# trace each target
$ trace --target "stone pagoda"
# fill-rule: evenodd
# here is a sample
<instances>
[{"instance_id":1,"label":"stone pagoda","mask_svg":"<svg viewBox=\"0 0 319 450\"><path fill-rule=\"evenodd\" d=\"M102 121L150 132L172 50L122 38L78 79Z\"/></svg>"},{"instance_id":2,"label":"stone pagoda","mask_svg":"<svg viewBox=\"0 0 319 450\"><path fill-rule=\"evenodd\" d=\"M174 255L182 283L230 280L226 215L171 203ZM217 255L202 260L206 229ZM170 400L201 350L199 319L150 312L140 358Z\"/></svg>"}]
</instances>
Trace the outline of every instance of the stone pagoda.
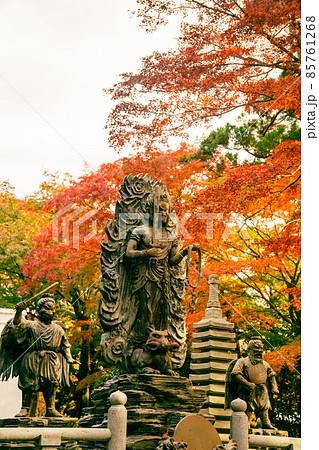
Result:
<instances>
[{"instance_id":1,"label":"stone pagoda","mask_svg":"<svg viewBox=\"0 0 319 450\"><path fill-rule=\"evenodd\" d=\"M207 399L199 414L215 416L216 421L214 425L217 430L220 434L229 434L230 430L230 422L231 410L224 410L225 390L225 380L227 367L231 361L237 358L235 350L236 348L234 328L234 324L227 321L222 317L222 312L219 300L218 290L219 280L218 275L211 275L209 279L209 298L204 318L200 321L194 324L193 343L193 351L191 357L191 373L190 378L195 388L207 390Z\"/></svg>"}]
</instances>

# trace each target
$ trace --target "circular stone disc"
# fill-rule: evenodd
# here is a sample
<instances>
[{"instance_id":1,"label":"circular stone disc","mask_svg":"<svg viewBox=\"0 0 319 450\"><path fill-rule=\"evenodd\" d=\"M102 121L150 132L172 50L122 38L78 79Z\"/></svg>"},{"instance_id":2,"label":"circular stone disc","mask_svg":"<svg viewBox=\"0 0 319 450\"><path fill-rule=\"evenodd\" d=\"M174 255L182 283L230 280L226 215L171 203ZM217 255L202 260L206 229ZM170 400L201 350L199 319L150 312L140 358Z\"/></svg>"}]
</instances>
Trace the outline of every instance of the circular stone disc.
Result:
<instances>
[{"instance_id":1,"label":"circular stone disc","mask_svg":"<svg viewBox=\"0 0 319 450\"><path fill-rule=\"evenodd\" d=\"M208 420L203 417L199 415L192 414L184 418L177 424L174 435L174 439L177 443L182 441L188 444L188 450L212 450L216 446L222 444L221 440L215 428Z\"/></svg>"}]
</instances>

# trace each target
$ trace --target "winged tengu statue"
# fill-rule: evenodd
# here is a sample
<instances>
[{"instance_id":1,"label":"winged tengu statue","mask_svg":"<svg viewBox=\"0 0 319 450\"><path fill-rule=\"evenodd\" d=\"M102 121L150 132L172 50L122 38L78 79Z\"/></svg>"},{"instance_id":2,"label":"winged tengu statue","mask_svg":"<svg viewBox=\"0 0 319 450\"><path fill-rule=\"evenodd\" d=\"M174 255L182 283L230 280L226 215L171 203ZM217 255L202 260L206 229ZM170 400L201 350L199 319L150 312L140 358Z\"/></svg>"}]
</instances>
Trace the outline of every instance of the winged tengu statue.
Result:
<instances>
[{"instance_id":1,"label":"winged tengu statue","mask_svg":"<svg viewBox=\"0 0 319 450\"><path fill-rule=\"evenodd\" d=\"M55 313L55 300L50 297L42 297L37 304L37 320L27 320L23 317L22 313L26 306L31 299L22 301L17 304L15 316L5 326L2 332L0 342L0 380L5 381L12 377L18 377L18 386L22 393L22 407L15 417L26 417L30 415L32 402L36 407L38 393L42 391L46 406L46 417L59 417L63 416L55 409L55 401L56 389L60 386L70 386L69 375L69 364L78 363L72 357L66 332L62 326L53 320Z\"/></svg>"}]
</instances>

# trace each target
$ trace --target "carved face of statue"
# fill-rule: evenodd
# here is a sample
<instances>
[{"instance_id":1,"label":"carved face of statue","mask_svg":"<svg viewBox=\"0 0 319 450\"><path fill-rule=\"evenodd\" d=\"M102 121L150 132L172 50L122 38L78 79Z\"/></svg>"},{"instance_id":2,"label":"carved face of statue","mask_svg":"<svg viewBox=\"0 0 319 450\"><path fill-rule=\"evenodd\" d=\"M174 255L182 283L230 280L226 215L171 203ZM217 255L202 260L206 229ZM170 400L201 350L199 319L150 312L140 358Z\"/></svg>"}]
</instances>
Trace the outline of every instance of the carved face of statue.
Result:
<instances>
[{"instance_id":1,"label":"carved face of statue","mask_svg":"<svg viewBox=\"0 0 319 450\"><path fill-rule=\"evenodd\" d=\"M48 299L48 300L41 302L40 300L40 306L38 303L38 315L40 320L45 323L51 323L54 317L55 313L55 304L54 300L52 300Z\"/></svg>"},{"instance_id":2,"label":"carved face of statue","mask_svg":"<svg viewBox=\"0 0 319 450\"><path fill-rule=\"evenodd\" d=\"M253 362L257 362L262 360L263 358L263 345L261 341L256 341L250 344L248 351L249 359Z\"/></svg>"}]
</instances>

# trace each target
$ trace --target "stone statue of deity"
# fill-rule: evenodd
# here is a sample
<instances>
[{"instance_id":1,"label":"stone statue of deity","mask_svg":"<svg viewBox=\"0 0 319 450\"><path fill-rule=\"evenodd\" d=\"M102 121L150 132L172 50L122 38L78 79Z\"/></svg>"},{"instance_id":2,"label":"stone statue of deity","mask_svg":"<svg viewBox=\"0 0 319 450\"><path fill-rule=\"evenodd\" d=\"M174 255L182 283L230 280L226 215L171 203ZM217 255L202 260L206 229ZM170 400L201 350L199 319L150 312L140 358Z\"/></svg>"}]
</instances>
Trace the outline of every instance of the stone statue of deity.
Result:
<instances>
[{"instance_id":1,"label":"stone statue of deity","mask_svg":"<svg viewBox=\"0 0 319 450\"><path fill-rule=\"evenodd\" d=\"M104 331L101 342L104 358L108 363L121 365L127 372L161 373L171 374L183 365L186 353L186 330L185 326L186 310L182 303L185 292L185 283L186 279L184 258L188 253L188 247L182 249L182 242L177 229L177 222L172 213L172 202L165 186L159 181L155 181L148 175L130 175L126 176L120 189L121 200L117 202L114 219L107 221L105 228L106 238L102 240L100 291L102 295L98 307L100 321ZM198 251L199 246L195 245L191 248Z\"/></svg>"},{"instance_id":2,"label":"stone statue of deity","mask_svg":"<svg viewBox=\"0 0 319 450\"><path fill-rule=\"evenodd\" d=\"M230 402L236 398L240 398L247 403L247 408L246 412L249 422L253 411L258 419L261 421L262 428L267 429L275 429L269 419L269 411L271 408L271 397L278 394L278 389L275 377L275 373L269 364L263 360L263 344L260 336L253 336L250 340L247 348L249 356L232 361L229 366L226 373L226 388L225 409L230 407Z\"/></svg>"},{"instance_id":3,"label":"stone statue of deity","mask_svg":"<svg viewBox=\"0 0 319 450\"><path fill-rule=\"evenodd\" d=\"M42 391L46 406L46 417L59 417L63 416L55 409L55 398L57 386L70 386L69 375L69 364L78 363L72 357L67 336L63 328L53 321L55 313L55 303L52 298L46 297L39 300L37 304L37 320L31 321L23 318L22 313L26 306L28 300L19 302L16 306L16 312L14 318L7 323L1 335L0 352L0 372L2 380L6 380L10 377L18 376L18 386L22 391L22 405L21 410L15 417L26 417L30 415L31 404L37 397L38 393Z\"/></svg>"}]
</instances>

